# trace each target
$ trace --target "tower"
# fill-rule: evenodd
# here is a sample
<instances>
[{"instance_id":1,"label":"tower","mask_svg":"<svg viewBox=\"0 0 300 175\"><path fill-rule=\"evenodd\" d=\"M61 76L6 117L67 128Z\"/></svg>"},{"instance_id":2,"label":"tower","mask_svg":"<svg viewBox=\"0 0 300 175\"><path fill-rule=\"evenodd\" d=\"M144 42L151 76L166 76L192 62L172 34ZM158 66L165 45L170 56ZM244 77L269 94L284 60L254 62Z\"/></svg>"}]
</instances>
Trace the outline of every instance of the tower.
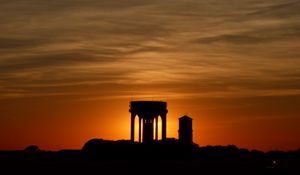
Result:
<instances>
[{"instance_id":1,"label":"tower","mask_svg":"<svg viewBox=\"0 0 300 175\"><path fill-rule=\"evenodd\" d=\"M153 141L154 140L153 135L154 122L156 122L155 133L155 140L158 140L158 118L160 115L162 122L162 139L165 140L166 138L166 118L168 110L167 109L167 104L166 102L158 101L131 101L130 103L130 107L129 111L131 114L131 141L134 141L134 133L135 123L134 121L136 116L138 116L139 122L139 142L148 143ZM143 132L142 130L143 127Z\"/></svg>"},{"instance_id":2,"label":"tower","mask_svg":"<svg viewBox=\"0 0 300 175\"><path fill-rule=\"evenodd\" d=\"M187 144L191 144L193 143L192 136L192 118L191 118L186 115L182 116L184 117L179 118L179 141L182 143Z\"/></svg>"}]
</instances>

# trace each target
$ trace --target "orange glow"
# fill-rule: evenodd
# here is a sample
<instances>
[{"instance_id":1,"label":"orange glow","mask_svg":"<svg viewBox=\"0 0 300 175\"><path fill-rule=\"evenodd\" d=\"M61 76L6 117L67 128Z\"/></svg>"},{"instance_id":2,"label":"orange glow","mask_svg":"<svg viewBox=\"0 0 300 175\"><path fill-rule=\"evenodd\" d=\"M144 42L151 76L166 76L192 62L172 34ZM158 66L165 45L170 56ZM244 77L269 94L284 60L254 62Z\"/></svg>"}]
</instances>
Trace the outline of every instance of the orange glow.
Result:
<instances>
[{"instance_id":1,"label":"orange glow","mask_svg":"<svg viewBox=\"0 0 300 175\"><path fill-rule=\"evenodd\" d=\"M298 1L289 2L265 0L259 1L220 1L179 0L172 4L168 1L129 1L72 1L60 0L58 4L48 0L37 4L33 0L27 3L17 0L11 0L0 5L1 16L10 18L0 21L0 149L24 149L27 145L36 144L41 148L54 150L71 148L78 149L90 138L101 138L111 140L130 139L130 125L129 102L135 98L148 98L148 100L160 100L168 102L167 137L178 138L178 118L186 114L193 119L193 140L201 146L234 144L240 147L265 150L276 149L300 149L299 108L300 104L299 13Z\"/></svg>"},{"instance_id":2,"label":"orange glow","mask_svg":"<svg viewBox=\"0 0 300 175\"><path fill-rule=\"evenodd\" d=\"M92 138L101 138L110 140L129 139L130 133L130 124L129 101L125 99L123 100L109 100L82 102L55 103L44 101L39 102L26 100L23 107L18 105L18 111L13 110L16 104L12 105L3 109L3 104L1 110L13 118L7 119L5 126L0 128L0 136L2 139L1 149L22 149L30 144L36 144L42 149L46 149L55 150L65 148L69 148L76 149L81 148L86 141ZM203 108L194 108L193 105L185 105L186 101L169 100L168 104L167 127L167 137L171 137L178 138L178 118L186 114L193 118L193 141L201 146L210 145L223 145L234 144L240 147L265 150L272 149L287 149L296 148L300 143L296 138L299 134L296 126L300 119L294 118L290 118L291 122L281 118L260 117L234 118L229 117L232 115L239 116L237 108L233 111L224 107L221 111L210 108L206 108L207 104L203 104ZM18 119L13 117L17 115L24 116ZM136 139L138 139L137 130L136 126ZM4 133L9 131L9 135ZM30 108L26 106L35 106Z\"/></svg>"},{"instance_id":3,"label":"orange glow","mask_svg":"<svg viewBox=\"0 0 300 175\"><path fill-rule=\"evenodd\" d=\"M161 135L162 137L161 133L162 135L162 122L160 117L159 116L157 125L158 127L158 134L157 132L158 136L158 140L161 140L162 139ZM156 133L155 127L156 129L156 122L154 122L154 138Z\"/></svg>"}]
</instances>

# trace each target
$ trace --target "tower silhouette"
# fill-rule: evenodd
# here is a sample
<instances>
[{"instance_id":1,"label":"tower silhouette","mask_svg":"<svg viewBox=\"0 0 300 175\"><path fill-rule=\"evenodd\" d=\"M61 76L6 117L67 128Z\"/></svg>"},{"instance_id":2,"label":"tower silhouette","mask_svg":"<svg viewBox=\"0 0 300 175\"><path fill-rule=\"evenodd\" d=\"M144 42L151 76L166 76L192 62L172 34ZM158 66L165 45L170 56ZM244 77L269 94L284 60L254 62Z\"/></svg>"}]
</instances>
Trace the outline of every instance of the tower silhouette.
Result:
<instances>
[{"instance_id":1,"label":"tower silhouette","mask_svg":"<svg viewBox=\"0 0 300 175\"><path fill-rule=\"evenodd\" d=\"M184 117L179 118L179 141L185 144L191 144L193 143L192 136L192 118L191 118L186 115L182 116Z\"/></svg>"},{"instance_id":2,"label":"tower silhouette","mask_svg":"<svg viewBox=\"0 0 300 175\"><path fill-rule=\"evenodd\" d=\"M135 122L134 121L136 116L138 116L139 120L139 142L148 143L153 141L154 140L153 135L153 130L154 122L156 122L155 133L155 140L158 140L158 118L160 115L162 122L162 139L165 140L166 138L166 118L168 110L167 109L167 104L166 102L158 101L131 101L130 103L130 107L129 112L131 112L131 141L134 141ZM143 132L142 130L143 127Z\"/></svg>"}]
</instances>

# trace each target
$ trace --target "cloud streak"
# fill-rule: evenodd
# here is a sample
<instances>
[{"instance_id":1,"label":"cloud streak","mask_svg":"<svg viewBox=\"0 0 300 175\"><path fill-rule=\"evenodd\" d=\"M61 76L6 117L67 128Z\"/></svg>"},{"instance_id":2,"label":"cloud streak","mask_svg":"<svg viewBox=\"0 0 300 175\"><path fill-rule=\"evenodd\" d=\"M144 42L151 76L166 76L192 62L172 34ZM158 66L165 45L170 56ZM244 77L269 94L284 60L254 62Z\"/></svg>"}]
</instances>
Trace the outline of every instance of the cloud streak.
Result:
<instances>
[{"instance_id":1,"label":"cloud streak","mask_svg":"<svg viewBox=\"0 0 300 175\"><path fill-rule=\"evenodd\" d=\"M298 23L300 17L298 1L267 0L263 1L249 0L244 1L232 0L224 2L220 0L206 1L189 0L185 1L141 1L136 0L102 1L91 0L85 1L78 0L74 1L66 0L52 2L33 0L28 1L12 0L2 2L0 9L0 65L1 95L6 98L10 97L5 89L9 89L9 93L21 94L25 92L29 94L63 94L70 91L70 87L74 87L71 93L80 94L83 90L82 85L88 85L92 89L89 94L84 96L104 95L100 91L115 97L118 90L123 92L125 96L133 93L140 94L142 90L146 88L145 96L152 92L158 94L167 94L167 90L174 94L199 94L208 92L217 94L222 90L226 93L226 89L230 89L230 96L240 95L239 91L246 89L257 91L267 91L271 94L277 95L292 94L294 88L296 96L300 86L299 57L300 27Z\"/></svg>"}]
</instances>

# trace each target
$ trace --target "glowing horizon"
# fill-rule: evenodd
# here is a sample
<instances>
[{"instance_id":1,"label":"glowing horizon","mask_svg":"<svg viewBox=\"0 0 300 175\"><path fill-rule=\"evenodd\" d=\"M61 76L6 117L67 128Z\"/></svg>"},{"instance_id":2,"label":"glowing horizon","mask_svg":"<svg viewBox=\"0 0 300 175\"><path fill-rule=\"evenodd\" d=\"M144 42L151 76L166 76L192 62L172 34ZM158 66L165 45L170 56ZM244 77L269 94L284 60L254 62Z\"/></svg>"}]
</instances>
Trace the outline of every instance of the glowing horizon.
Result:
<instances>
[{"instance_id":1,"label":"glowing horizon","mask_svg":"<svg viewBox=\"0 0 300 175\"><path fill-rule=\"evenodd\" d=\"M179 0L175 2L167 0L118 0L114 1L104 0L63 0L52 2L44 0L29 0L25 3L17 0L11 0L0 4L0 149L22 149L31 144L36 144L42 149L81 148L86 141L92 138L116 139L129 139L129 122L128 103L133 99L160 100L168 102L167 137L177 137L178 118L186 113L193 118L194 140L198 145L224 145L233 144L244 148L265 150L278 149L287 150L300 148L300 130L297 125L300 121L299 111L300 99L300 56L299 51L300 39L299 24L300 14L299 10L300 2L293 0L232 0L228 1L216 0L209 1L199 0Z\"/></svg>"}]
</instances>

